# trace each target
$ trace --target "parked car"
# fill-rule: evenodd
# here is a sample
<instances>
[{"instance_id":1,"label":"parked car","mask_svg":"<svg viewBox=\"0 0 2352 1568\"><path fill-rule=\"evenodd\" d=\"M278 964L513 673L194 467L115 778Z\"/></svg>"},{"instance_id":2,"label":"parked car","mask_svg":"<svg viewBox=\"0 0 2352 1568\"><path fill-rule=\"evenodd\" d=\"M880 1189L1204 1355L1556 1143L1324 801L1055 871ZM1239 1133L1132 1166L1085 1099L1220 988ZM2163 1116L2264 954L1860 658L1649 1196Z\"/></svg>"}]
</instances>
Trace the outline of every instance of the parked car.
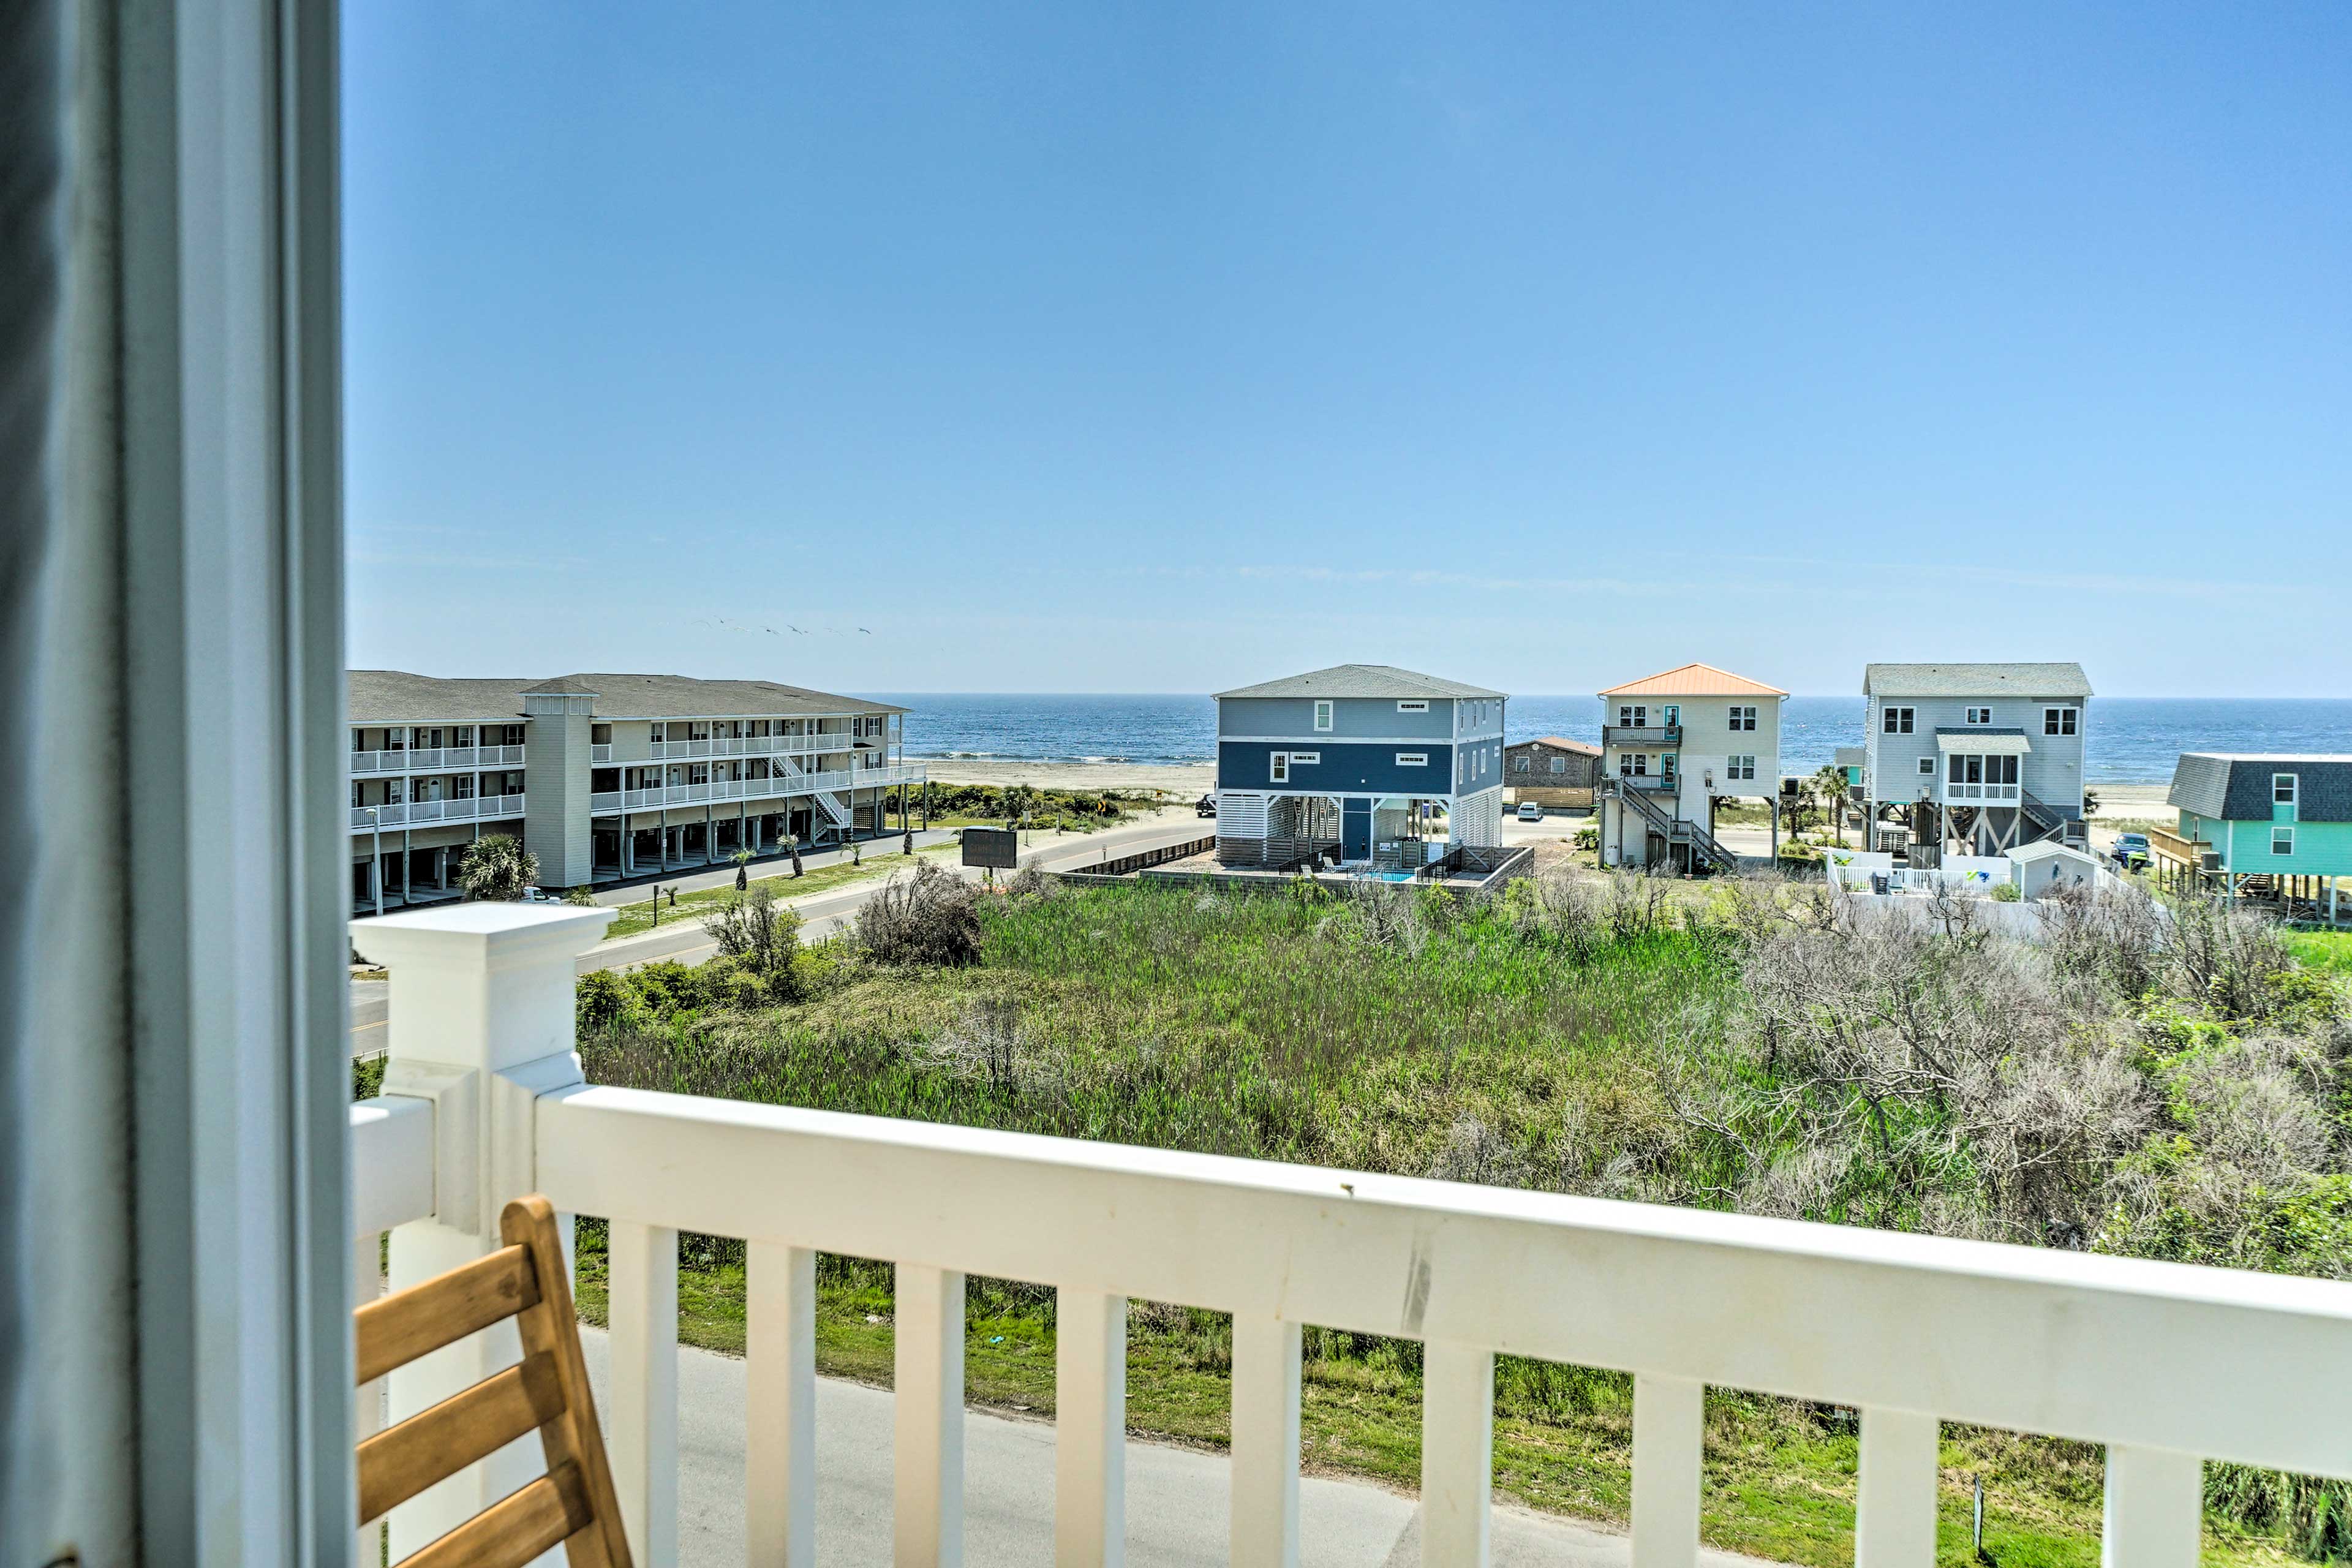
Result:
<instances>
[{"instance_id":1,"label":"parked car","mask_svg":"<svg viewBox=\"0 0 2352 1568\"><path fill-rule=\"evenodd\" d=\"M1541 822L1544 817L1544 810L1538 803L1532 801L1520 802L1517 809L1517 818L1523 822Z\"/></svg>"},{"instance_id":2,"label":"parked car","mask_svg":"<svg viewBox=\"0 0 2352 1568\"><path fill-rule=\"evenodd\" d=\"M2150 853L2149 843L2145 833L2128 832L2119 835L2111 851L2112 857L2119 866L2128 869L2147 864Z\"/></svg>"},{"instance_id":3,"label":"parked car","mask_svg":"<svg viewBox=\"0 0 2352 1568\"><path fill-rule=\"evenodd\" d=\"M1196 805L1196 816L1204 818L1214 818L1218 813L1213 795L1204 794L1199 800Z\"/></svg>"}]
</instances>

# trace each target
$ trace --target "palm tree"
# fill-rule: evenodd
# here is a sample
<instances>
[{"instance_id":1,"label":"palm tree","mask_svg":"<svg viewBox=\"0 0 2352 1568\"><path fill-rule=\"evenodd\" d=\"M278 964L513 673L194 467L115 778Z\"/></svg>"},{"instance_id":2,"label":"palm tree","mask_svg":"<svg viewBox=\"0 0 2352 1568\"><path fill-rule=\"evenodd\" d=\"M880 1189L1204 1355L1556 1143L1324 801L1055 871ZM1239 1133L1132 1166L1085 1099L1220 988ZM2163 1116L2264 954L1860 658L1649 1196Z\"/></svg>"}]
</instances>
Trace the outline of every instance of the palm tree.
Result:
<instances>
[{"instance_id":1,"label":"palm tree","mask_svg":"<svg viewBox=\"0 0 2352 1568\"><path fill-rule=\"evenodd\" d=\"M537 857L523 847L520 837L504 834L488 834L471 845L461 858L457 877L468 899L493 901L519 901L526 889L537 883L540 868Z\"/></svg>"},{"instance_id":2,"label":"palm tree","mask_svg":"<svg viewBox=\"0 0 2352 1568\"><path fill-rule=\"evenodd\" d=\"M1813 792L1822 796L1836 836L1836 842L1842 848L1844 808L1850 787L1845 768L1830 763L1820 769L1810 781Z\"/></svg>"}]
</instances>

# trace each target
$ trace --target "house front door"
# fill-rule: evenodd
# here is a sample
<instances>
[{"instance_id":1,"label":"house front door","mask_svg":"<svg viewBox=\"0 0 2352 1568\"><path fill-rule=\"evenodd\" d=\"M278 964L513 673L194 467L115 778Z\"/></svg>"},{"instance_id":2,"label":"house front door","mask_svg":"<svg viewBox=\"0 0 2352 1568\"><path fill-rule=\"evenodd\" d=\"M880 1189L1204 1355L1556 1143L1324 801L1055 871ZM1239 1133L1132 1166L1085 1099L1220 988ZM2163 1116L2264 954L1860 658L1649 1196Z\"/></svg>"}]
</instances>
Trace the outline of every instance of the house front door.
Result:
<instances>
[{"instance_id":1,"label":"house front door","mask_svg":"<svg viewBox=\"0 0 2352 1568\"><path fill-rule=\"evenodd\" d=\"M1372 813L1370 801L1349 800L1344 804L1342 829L1342 858L1353 861L1369 860L1371 855Z\"/></svg>"}]
</instances>

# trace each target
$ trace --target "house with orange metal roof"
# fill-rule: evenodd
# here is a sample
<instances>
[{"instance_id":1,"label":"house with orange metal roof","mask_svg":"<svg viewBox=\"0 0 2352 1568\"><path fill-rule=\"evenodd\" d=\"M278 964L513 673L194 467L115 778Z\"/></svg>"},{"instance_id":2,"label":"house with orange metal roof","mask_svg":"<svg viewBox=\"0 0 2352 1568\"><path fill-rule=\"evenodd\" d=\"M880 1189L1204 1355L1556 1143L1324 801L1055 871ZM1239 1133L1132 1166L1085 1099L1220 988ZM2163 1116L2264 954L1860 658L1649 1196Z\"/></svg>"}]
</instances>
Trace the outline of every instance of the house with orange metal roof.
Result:
<instances>
[{"instance_id":1,"label":"house with orange metal roof","mask_svg":"<svg viewBox=\"0 0 2352 1568\"><path fill-rule=\"evenodd\" d=\"M1781 709L1787 691L1709 665L1691 663L1603 690L1602 773L1597 802L1602 864L1635 868L1659 868L1691 873L1736 868L1738 858L1715 836L1716 802L1728 798L1752 798L1777 804Z\"/></svg>"}]
</instances>

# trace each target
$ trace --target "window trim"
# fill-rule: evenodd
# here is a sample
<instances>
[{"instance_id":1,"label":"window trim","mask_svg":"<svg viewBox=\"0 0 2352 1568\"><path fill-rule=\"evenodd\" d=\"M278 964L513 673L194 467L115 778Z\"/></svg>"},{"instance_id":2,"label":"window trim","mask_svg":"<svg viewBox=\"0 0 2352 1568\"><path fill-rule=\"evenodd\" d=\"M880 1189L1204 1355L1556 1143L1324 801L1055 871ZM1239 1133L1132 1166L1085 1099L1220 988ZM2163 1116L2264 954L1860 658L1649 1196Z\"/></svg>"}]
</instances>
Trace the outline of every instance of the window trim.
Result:
<instances>
[{"instance_id":1,"label":"window trim","mask_svg":"<svg viewBox=\"0 0 2352 1568\"><path fill-rule=\"evenodd\" d=\"M1394 754L1394 765L1401 767L1425 766L1429 765L1429 753L1425 752L1399 752Z\"/></svg>"},{"instance_id":2,"label":"window trim","mask_svg":"<svg viewBox=\"0 0 2352 1568\"><path fill-rule=\"evenodd\" d=\"M2271 840L2271 853L2274 856L2292 857L2295 852L2295 840L2296 824L2276 824L2272 826Z\"/></svg>"},{"instance_id":3,"label":"window trim","mask_svg":"<svg viewBox=\"0 0 2352 1568\"><path fill-rule=\"evenodd\" d=\"M1889 705L1883 708L1882 734L1910 734L1915 732L1916 707Z\"/></svg>"},{"instance_id":4,"label":"window trim","mask_svg":"<svg viewBox=\"0 0 2352 1568\"><path fill-rule=\"evenodd\" d=\"M1401 713L1428 713L1430 707L1429 701L1425 700L1398 700L1395 710Z\"/></svg>"},{"instance_id":5,"label":"window trim","mask_svg":"<svg viewBox=\"0 0 2352 1568\"><path fill-rule=\"evenodd\" d=\"M1320 751L1301 752L1293 751L1286 754L1291 767L1313 765L1320 765Z\"/></svg>"},{"instance_id":6,"label":"window trim","mask_svg":"<svg viewBox=\"0 0 2352 1568\"><path fill-rule=\"evenodd\" d=\"M1313 730L1318 732L1328 732L1333 730L1335 720L1335 704L1333 700L1314 700L1313 715Z\"/></svg>"},{"instance_id":7,"label":"window trim","mask_svg":"<svg viewBox=\"0 0 2352 1568\"><path fill-rule=\"evenodd\" d=\"M1919 775L1933 778L1936 773L1935 758L1931 755L1922 755L1917 760Z\"/></svg>"},{"instance_id":8,"label":"window trim","mask_svg":"<svg viewBox=\"0 0 2352 1568\"><path fill-rule=\"evenodd\" d=\"M2272 777L2273 806L2284 805L2293 808L2299 807L2299 774L2293 773L2273 773ZM2284 784L2285 794L2280 794Z\"/></svg>"},{"instance_id":9,"label":"window trim","mask_svg":"<svg viewBox=\"0 0 2352 1568\"><path fill-rule=\"evenodd\" d=\"M1282 751L1274 751L1268 754L1268 774L1270 782L1276 784L1286 784L1289 782L1289 753Z\"/></svg>"},{"instance_id":10,"label":"window trim","mask_svg":"<svg viewBox=\"0 0 2352 1568\"><path fill-rule=\"evenodd\" d=\"M2043 708L2043 736L2048 737L2072 738L2079 733L2079 708L2074 706L2048 705Z\"/></svg>"},{"instance_id":11,"label":"window trim","mask_svg":"<svg viewBox=\"0 0 2352 1568\"><path fill-rule=\"evenodd\" d=\"M1992 710L1989 707L1969 706L1964 709L1964 725L1971 727L1985 727L1992 724Z\"/></svg>"}]
</instances>

